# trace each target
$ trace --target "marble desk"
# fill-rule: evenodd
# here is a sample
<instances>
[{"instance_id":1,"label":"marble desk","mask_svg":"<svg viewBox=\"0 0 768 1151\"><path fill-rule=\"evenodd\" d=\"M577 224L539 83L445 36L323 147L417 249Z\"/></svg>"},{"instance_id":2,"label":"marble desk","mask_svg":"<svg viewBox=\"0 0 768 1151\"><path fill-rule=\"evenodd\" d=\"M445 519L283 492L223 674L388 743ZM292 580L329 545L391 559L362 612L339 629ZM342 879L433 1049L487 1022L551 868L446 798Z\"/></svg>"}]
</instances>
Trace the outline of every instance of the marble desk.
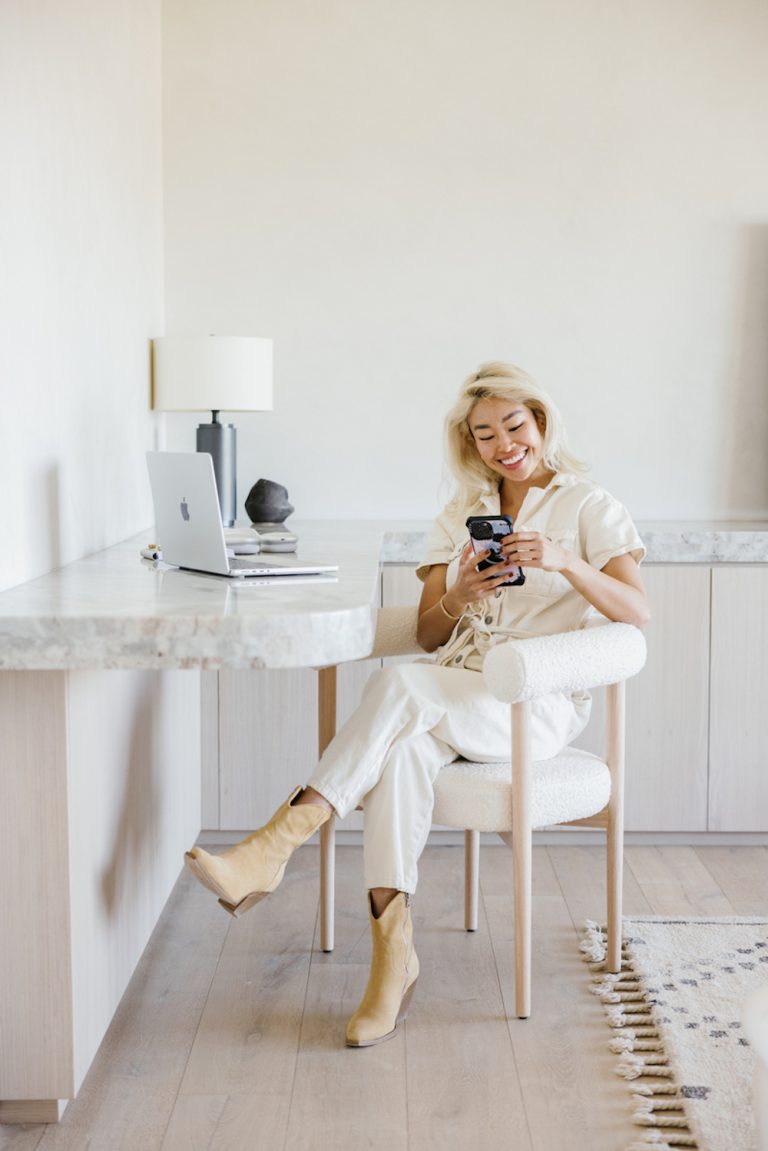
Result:
<instances>
[{"instance_id":1,"label":"marble desk","mask_svg":"<svg viewBox=\"0 0 768 1151\"><path fill-rule=\"evenodd\" d=\"M139 549L151 538L151 531L0 594L0 669L66 669L277 668L318 666L363 658L371 648L375 624L376 585L380 563L416 564L423 552L428 524L422 521L310 522L292 524L299 537L301 559L339 563L338 579L325 582L297 577L268 587L179 571L139 559ZM651 522L638 525L648 550L646 563L768 563L768 523Z\"/></svg>"},{"instance_id":2,"label":"marble desk","mask_svg":"<svg viewBox=\"0 0 768 1151\"><path fill-rule=\"evenodd\" d=\"M151 531L0 594L0 838L5 854L0 886L0 1122L55 1122L65 1101L75 1096L179 872L179 859L200 831L200 669L318 667L366 657L373 644L380 563L413 564L420 559L428 526L425 522L295 522L302 559L339 563L338 579L327 582L294 578L267 587L184 573L139 559L139 549L151 539ZM640 524L651 564L768 564L768 524Z\"/></svg>"},{"instance_id":3,"label":"marble desk","mask_svg":"<svg viewBox=\"0 0 768 1151\"><path fill-rule=\"evenodd\" d=\"M0 885L0 1123L56 1122L67 1100L75 1096L178 875L183 851L195 841L201 828L200 669L317 667L365 657L373 646L384 525L339 523L298 525L301 559L339 564L337 579L286 577L271 586L186 573L140 559L139 550L153 537L149 532L0 594L0 835L4 861Z\"/></svg>"},{"instance_id":4,"label":"marble desk","mask_svg":"<svg viewBox=\"0 0 768 1151\"><path fill-rule=\"evenodd\" d=\"M184 572L140 558L139 551L152 537L151 531L0 594L0 669L54 669L289 668L338 663L363 657L370 651L373 639L383 527L372 524L314 522L295 526L300 538L298 559L339 564L338 578L285 576L271 585Z\"/></svg>"}]
</instances>

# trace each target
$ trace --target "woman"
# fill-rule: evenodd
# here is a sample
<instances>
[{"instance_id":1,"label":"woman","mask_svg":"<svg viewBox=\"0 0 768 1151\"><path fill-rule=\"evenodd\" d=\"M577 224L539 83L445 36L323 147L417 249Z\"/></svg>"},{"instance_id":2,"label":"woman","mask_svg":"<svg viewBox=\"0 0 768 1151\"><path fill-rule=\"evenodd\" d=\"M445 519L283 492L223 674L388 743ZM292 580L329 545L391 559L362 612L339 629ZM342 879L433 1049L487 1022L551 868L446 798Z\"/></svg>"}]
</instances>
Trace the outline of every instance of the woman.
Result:
<instances>
[{"instance_id":1,"label":"woman","mask_svg":"<svg viewBox=\"0 0 768 1151\"><path fill-rule=\"evenodd\" d=\"M297 789L264 827L218 857L195 847L185 858L194 873L233 914L239 914L277 888L293 850L305 841L335 812L342 817L364 804L364 863L373 945L372 966L365 994L347 1029L348 1046L370 1046L391 1037L406 1012L418 973L409 906L417 881L417 862L430 829L434 780L441 767L458 757L482 761L507 759L510 742L510 708L487 693L480 672L485 651L504 638L556 633L582 627L601 617L644 627L650 615L638 567L645 550L629 515L621 504L585 477L583 467L567 450L557 408L527 374L510 365L490 362L469 378L447 420L448 454L460 488L432 529L418 574L424 583L419 609L418 638L425 651L437 653L436 662L411 663L382 669L371 676L358 710L330 744L305 789ZM554 694L534 701L532 708L532 754L538 761L558 754L587 724L590 702L587 694ZM467 537L466 516L509 514L516 529L502 541L507 562L480 570L487 552L474 553ZM518 565L526 575L523 586L505 586Z\"/></svg>"}]
</instances>

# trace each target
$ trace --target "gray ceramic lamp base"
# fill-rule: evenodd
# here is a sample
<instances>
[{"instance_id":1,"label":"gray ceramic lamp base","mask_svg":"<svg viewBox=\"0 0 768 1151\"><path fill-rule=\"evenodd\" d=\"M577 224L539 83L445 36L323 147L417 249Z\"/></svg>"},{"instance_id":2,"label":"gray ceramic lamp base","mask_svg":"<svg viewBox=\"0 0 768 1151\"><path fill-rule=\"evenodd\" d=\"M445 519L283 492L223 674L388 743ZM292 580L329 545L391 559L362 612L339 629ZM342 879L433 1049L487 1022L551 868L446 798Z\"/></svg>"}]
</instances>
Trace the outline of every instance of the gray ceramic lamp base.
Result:
<instances>
[{"instance_id":1,"label":"gray ceramic lamp base","mask_svg":"<svg viewBox=\"0 0 768 1151\"><path fill-rule=\"evenodd\" d=\"M236 430L234 425L215 422L199 425L197 429L196 446L198 452L206 452L212 456L223 526L228 527L234 526L236 518Z\"/></svg>"}]
</instances>

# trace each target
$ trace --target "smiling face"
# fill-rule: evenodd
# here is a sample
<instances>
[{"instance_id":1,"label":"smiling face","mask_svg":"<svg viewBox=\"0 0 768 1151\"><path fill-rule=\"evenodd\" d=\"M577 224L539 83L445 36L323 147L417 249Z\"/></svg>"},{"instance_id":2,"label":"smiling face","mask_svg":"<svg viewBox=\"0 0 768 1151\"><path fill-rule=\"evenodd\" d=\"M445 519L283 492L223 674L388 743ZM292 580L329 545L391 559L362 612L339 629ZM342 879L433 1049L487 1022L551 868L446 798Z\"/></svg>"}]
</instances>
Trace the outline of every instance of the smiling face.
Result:
<instances>
[{"instance_id":1,"label":"smiling face","mask_svg":"<svg viewBox=\"0 0 768 1151\"><path fill-rule=\"evenodd\" d=\"M525 487L544 485L554 473L543 462L543 430L531 409L520 403L498 398L487 398L478 401L470 412L468 422L478 454L486 465L503 479L505 485L514 490L513 485Z\"/></svg>"}]
</instances>

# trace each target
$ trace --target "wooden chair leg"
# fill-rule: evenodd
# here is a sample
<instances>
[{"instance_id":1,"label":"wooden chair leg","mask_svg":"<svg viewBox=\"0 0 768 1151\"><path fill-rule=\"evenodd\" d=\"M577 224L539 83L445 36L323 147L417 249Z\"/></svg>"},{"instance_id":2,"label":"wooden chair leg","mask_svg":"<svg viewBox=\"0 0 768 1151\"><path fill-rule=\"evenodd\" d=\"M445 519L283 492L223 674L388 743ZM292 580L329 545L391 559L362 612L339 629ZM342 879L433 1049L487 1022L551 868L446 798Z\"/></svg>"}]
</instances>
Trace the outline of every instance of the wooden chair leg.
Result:
<instances>
[{"instance_id":1,"label":"wooden chair leg","mask_svg":"<svg viewBox=\"0 0 768 1151\"><path fill-rule=\"evenodd\" d=\"M335 843L335 816L333 815L320 829L320 947L325 952L331 952L334 947ZM318 670L318 755L322 755L336 733L337 670L335 666L329 666Z\"/></svg>"},{"instance_id":2,"label":"wooden chair leg","mask_svg":"<svg viewBox=\"0 0 768 1151\"><path fill-rule=\"evenodd\" d=\"M512 796L514 891L516 981L515 986L516 1015L521 1019L528 1018L531 1012L531 930L532 908L532 830L531 826L532 778L530 747L530 704L516 702L512 707Z\"/></svg>"},{"instance_id":3,"label":"wooden chair leg","mask_svg":"<svg viewBox=\"0 0 768 1151\"><path fill-rule=\"evenodd\" d=\"M320 829L320 947L323 952L332 952L334 948L334 906L335 884L335 843L336 815L332 815Z\"/></svg>"},{"instance_id":4,"label":"wooden chair leg","mask_svg":"<svg viewBox=\"0 0 768 1151\"><path fill-rule=\"evenodd\" d=\"M477 931L478 921L479 865L480 832L473 830L465 830L465 931L472 932Z\"/></svg>"},{"instance_id":5,"label":"wooden chair leg","mask_svg":"<svg viewBox=\"0 0 768 1151\"><path fill-rule=\"evenodd\" d=\"M612 973L619 973L621 969L622 929L623 853L624 807L624 732L625 686L622 681L606 688L606 758L611 774L611 796L609 804L606 853L607 859L607 970Z\"/></svg>"},{"instance_id":6,"label":"wooden chair leg","mask_svg":"<svg viewBox=\"0 0 768 1151\"><path fill-rule=\"evenodd\" d=\"M618 974L621 970L622 948L622 900L623 878L623 852L622 835L609 825L607 835L607 944L606 963L608 972Z\"/></svg>"}]
</instances>

